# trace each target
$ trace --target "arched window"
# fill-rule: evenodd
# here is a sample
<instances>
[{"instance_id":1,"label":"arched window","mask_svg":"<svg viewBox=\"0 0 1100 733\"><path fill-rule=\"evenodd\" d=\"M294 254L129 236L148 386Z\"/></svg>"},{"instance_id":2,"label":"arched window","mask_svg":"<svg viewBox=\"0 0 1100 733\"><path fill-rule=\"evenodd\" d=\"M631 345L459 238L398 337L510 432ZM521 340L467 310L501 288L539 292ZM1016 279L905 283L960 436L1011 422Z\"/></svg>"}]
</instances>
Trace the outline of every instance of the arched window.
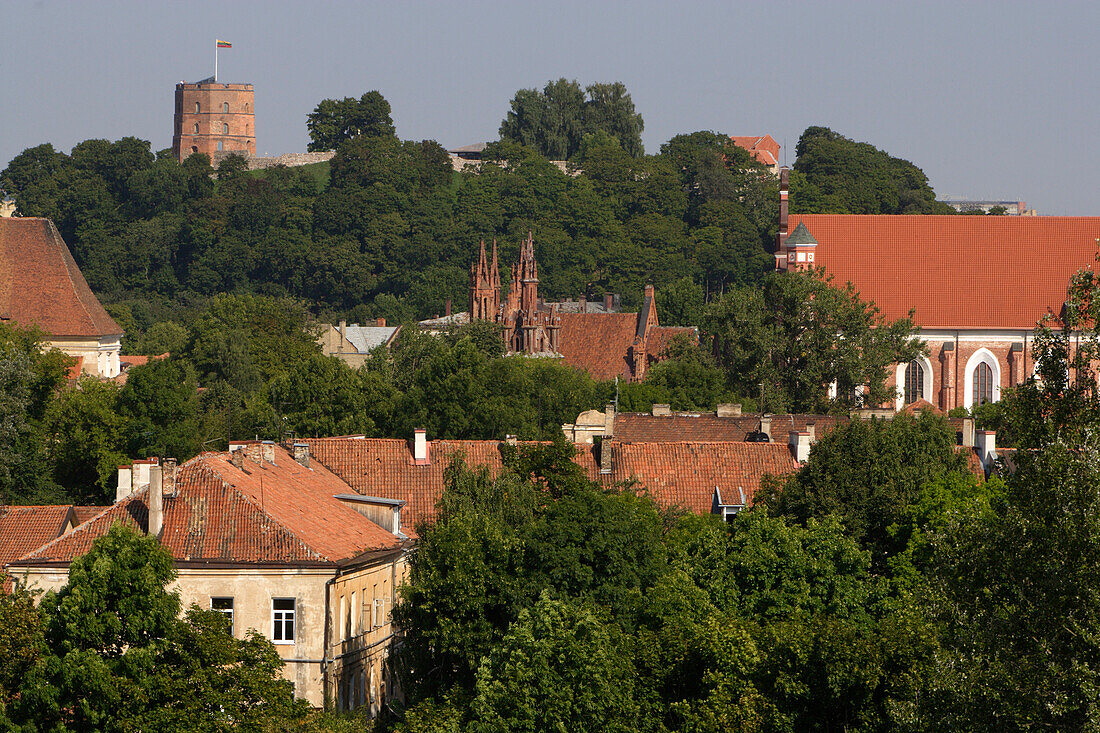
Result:
<instances>
[{"instance_id":1,"label":"arched window","mask_svg":"<svg viewBox=\"0 0 1100 733\"><path fill-rule=\"evenodd\" d=\"M919 361L915 360L906 365L905 374L904 399L905 404L910 404L925 397L924 390L924 367Z\"/></svg>"},{"instance_id":2,"label":"arched window","mask_svg":"<svg viewBox=\"0 0 1100 733\"><path fill-rule=\"evenodd\" d=\"M229 134L229 126L227 123L223 123L223 125L222 134L227 135Z\"/></svg>"},{"instance_id":3,"label":"arched window","mask_svg":"<svg viewBox=\"0 0 1100 733\"><path fill-rule=\"evenodd\" d=\"M223 106L223 113L228 113L229 111L229 103L224 101Z\"/></svg>"},{"instance_id":4,"label":"arched window","mask_svg":"<svg viewBox=\"0 0 1100 733\"><path fill-rule=\"evenodd\" d=\"M199 102L195 102L195 112L196 114L200 113L201 109L200 104Z\"/></svg>"},{"instance_id":5,"label":"arched window","mask_svg":"<svg viewBox=\"0 0 1100 733\"><path fill-rule=\"evenodd\" d=\"M221 152L222 150L223 152L223 141L219 140L217 142L217 151Z\"/></svg>"},{"instance_id":6,"label":"arched window","mask_svg":"<svg viewBox=\"0 0 1100 733\"><path fill-rule=\"evenodd\" d=\"M973 376L973 386L974 404L978 405L993 401L993 373L989 364L983 361L977 364Z\"/></svg>"},{"instance_id":7,"label":"arched window","mask_svg":"<svg viewBox=\"0 0 1100 733\"><path fill-rule=\"evenodd\" d=\"M195 122L193 129L193 134L199 134L199 124Z\"/></svg>"},{"instance_id":8,"label":"arched window","mask_svg":"<svg viewBox=\"0 0 1100 733\"><path fill-rule=\"evenodd\" d=\"M249 109L249 106L246 102L244 105L244 112L247 113L248 113Z\"/></svg>"},{"instance_id":9,"label":"arched window","mask_svg":"<svg viewBox=\"0 0 1100 733\"><path fill-rule=\"evenodd\" d=\"M245 130L245 134L247 137L250 133L250 125L247 125L246 123Z\"/></svg>"},{"instance_id":10,"label":"arched window","mask_svg":"<svg viewBox=\"0 0 1100 733\"><path fill-rule=\"evenodd\" d=\"M198 152L198 150L197 146L192 146L191 151L193 154Z\"/></svg>"}]
</instances>

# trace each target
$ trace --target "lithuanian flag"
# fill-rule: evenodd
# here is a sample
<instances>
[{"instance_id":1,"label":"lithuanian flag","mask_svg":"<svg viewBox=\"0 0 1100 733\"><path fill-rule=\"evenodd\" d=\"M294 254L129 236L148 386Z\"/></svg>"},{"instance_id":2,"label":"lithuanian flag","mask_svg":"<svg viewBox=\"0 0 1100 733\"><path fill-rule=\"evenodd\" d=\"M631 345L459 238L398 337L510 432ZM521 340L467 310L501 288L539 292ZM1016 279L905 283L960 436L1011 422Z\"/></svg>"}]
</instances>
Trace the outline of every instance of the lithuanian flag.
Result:
<instances>
[{"instance_id":1,"label":"lithuanian flag","mask_svg":"<svg viewBox=\"0 0 1100 733\"><path fill-rule=\"evenodd\" d=\"M220 40L216 40L216 48L232 48L232 43Z\"/></svg>"}]
</instances>

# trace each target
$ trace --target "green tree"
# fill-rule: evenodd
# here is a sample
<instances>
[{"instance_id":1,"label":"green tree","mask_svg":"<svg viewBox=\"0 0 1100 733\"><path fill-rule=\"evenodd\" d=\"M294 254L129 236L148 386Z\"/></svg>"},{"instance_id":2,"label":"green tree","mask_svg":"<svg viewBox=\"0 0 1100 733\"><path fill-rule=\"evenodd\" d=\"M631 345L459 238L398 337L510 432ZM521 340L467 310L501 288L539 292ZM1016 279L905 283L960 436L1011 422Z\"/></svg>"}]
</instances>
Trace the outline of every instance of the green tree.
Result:
<instances>
[{"instance_id":1,"label":"green tree","mask_svg":"<svg viewBox=\"0 0 1100 733\"><path fill-rule=\"evenodd\" d=\"M762 408L770 411L819 412L885 402L894 398L894 388L883 379L889 365L908 362L923 350L910 317L886 323L873 303L863 302L851 285L836 287L819 272L802 273L772 273L765 278L762 287L746 287L733 290L711 304L704 321L705 337L711 339L717 360L726 371L731 389L739 394L762 394ZM830 385L835 385L836 397L829 397Z\"/></svg>"},{"instance_id":2,"label":"green tree","mask_svg":"<svg viewBox=\"0 0 1100 733\"><path fill-rule=\"evenodd\" d=\"M81 503L102 504L113 500L113 491L110 483L117 467L127 460L126 430L127 420L119 411L119 389L115 384L92 377L82 377L74 388L63 392L49 407L44 424L54 478L58 484L65 487L73 499Z\"/></svg>"},{"instance_id":3,"label":"green tree","mask_svg":"<svg viewBox=\"0 0 1100 733\"><path fill-rule=\"evenodd\" d=\"M34 596L24 588L17 586L13 588L4 588L0 595L0 727L4 726L7 709L15 699L24 680L34 667L44 649L44 638L40 616L34 604ZM0 583L11 582L5 575L0 574Z\"/></svg>"},{"instance_id":4,"label":"green tree","mask_svg":"<svg viewBox=\"0 0 1100 733\"><path fill-rule=\"evenodd\" d=\"M330 99L322 100L307 118L307 126L311 141L308 146L308 151L324 151L337 149L343 142L359 136L393 136L395 132L389 104L378 90L365 93L359 100L349 97L340 100Z\"/></svg>"}]
</instances>

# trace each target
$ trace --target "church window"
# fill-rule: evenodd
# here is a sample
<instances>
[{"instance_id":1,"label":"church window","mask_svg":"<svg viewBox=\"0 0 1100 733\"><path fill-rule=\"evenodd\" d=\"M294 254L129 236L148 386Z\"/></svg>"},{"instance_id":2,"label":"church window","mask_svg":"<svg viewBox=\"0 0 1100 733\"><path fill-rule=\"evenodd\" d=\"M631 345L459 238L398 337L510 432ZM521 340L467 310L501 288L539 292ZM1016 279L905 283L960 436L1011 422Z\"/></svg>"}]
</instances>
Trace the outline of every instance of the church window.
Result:
<instances>
[{"instance_id":1,"label":"church window","mask_svg":"<svg viewBox=\"0 0 1100 733\"><path fill-rule=\"evenodd\" d=\"M986 362L980 362L975 368L973 376L973 391L975 404L984 404L993 400L993 375L991 367Z\"/></svg>"},{"instance_id":2,"label":"church window","mask_svg":"<svg viewBox=\"0 0 1100 733\"><path fill-rule=\"evenodd\" d=\"M200 103L199 102L195 102L195 112L196 114L200 113L201 109Z\"/></svg>"},{"instance_id":3,"label":"church window","mask_svg":"<svg viewBox=\"0 0 1100 733\"><path fill-rule=\"evenodd\" d=\"M913 360L907 366L905 372L905 379L904 398L905 404L910 404L925 397L924 392L924 367L919 361Z\"/></svg>"},{"instance_id":4,"label":"church window","mask_svg":"<svg viewBox=\"0 0 1100 733\"><path fill-rule=\"evenodd\" d=\"M229 126L227 123L223 123L223 125L222 134L227 135L229 134Z\"/></svg>"},{"instance_id":5,"label":"church window","mask_svg":"<svg viewBox=\"0 0 1100 733\"><path fill-rule=\"evenodd\" d=\"M224 101L223 106L223 113L228 113L229 111L229 103Z\"/></svg>"}]
</instances>

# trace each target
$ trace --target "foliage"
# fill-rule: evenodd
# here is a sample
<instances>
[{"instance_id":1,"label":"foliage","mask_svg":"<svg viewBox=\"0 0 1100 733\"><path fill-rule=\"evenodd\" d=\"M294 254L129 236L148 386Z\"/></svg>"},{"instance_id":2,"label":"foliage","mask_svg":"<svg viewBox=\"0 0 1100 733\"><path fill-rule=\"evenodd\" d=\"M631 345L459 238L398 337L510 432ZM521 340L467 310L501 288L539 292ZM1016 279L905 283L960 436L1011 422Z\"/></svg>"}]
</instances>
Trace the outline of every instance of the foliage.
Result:
<instances>
[{"instance_id":1,"label":"foliage","mask_svg":"<svg viewBox=\"0 0 1100 733\"><path fill-rule=\"evenodd\" d=\"M37 662L43 650L44 640L40 615L34 605L34 596L27 589L17 586L0 590L0 727L5 719L5 712L15 699L22 683ZM0 574L0 583L11 582L7 576Z\"/></svg>"},{"instance_id":2,"label":"foliage","mask_svg":"<svg viewBox=\"0 0 1100 733\"><path fill-rule=\"evenodd\" d=\"M311 151L335 150L345 141L361 136L371 137L395 135L395 130L390 113L390 105L378 91L366 92L359 100L348 97L341 100L326 99L321 101L307 119L307 126L311 141L307 149Z\"/></svg>"},{"instance_id":3,"label":"foliage","mask_svg":"<svg viewBox=\"0 0 1100 733\"><path fill-rule=\"evenodd\" d=\"M642 155L641 133L644 126L641 115L636 113L629 93L621 82L592 84L583 90L577 82L561 79L547 83L541 92L535 89L520 89L511 101L511 108L500 127L500 139L532 147L551 160L568 160L574 158L584 145L586 150L596 145L618 147L634 158Z\"/></svg>"},{"instance_id":4,"label":"foliage","mask_svg":"<svg viewBox=\"0 0 1100 733\"><path fill-rule=\"evenodd\" d=\"M796 148L797 158L791 178L791 195L792 213L883 214L955 214L955 210L946 204L937 201L924 173L910 162L893 157L867 143L855 142L827 128L812 126L803 131Z\"/></svg>"},{"instance_id":5,"label":"foliage","mask_svg":"<svg viewBox=\"0 0 1100 733\"><path fill-rule=\"evenodd\" d=\"M803 273L774 273L765 277L761 286L734 289L711 304L704 319L704 335L711 340L719 364L726 370L729 387L737 394L761 394L762 408L774 412L819 412L884 403L894 397L893 386L883 379L888 366L909 361L922 351L911 318L886 323L873 303L864 303L851 285L837 288L818 271ZM835 385L836 397L829 397L830 385Z\"/></svg>"}]
</instances>

